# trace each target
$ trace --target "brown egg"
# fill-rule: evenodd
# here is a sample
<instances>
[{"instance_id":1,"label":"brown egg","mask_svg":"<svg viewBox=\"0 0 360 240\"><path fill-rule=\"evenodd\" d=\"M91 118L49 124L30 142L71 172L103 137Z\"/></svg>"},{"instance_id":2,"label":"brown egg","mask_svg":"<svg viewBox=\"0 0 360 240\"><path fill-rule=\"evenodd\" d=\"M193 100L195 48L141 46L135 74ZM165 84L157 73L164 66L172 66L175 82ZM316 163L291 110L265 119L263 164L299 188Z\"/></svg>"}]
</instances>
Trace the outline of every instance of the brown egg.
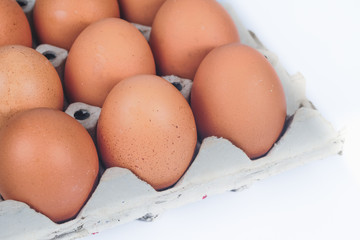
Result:
<instances>
[{"instance_id":1,"label":"brown egg","mask_svg":"<svg viewBox=\"0 0 360 240\"><path fill-rule=\"evenodd\" d=\"M119 0L119 3L121 12L121 16L126 20L130 22L136 23L148 26L151 26L154 18L157 12L160 7L165 1L166 0Z\"/></svg>"},{"instance_id":2,"label":"brown egg","mask_svg":"<svg viewBox=\"0 0 360 240\"><path fill-rule=\"evenodd\" d=\"M90 24L101 19L111 17L120 17L119 7L117 0L50 0L36 0L35 6L33 11L34 25L40 42L49 44L69 50L72 44L81 31Z\"/></svg>"},{"instance_id":3,"label":"brown egg","mask_svg":"<svg viewBox=\"0 0 360 240\"><path fill-rule=\"evenodd\" d=\"M155 74L155 64L151 50L144 36L131 24L122 19L108 18L97 22L90 25L79 35L70 51L66 62L65 71L65 89L70 101L74 102L78 101L101 107L107 95L115 84L127 77L139 74Z\"/></svg>"},{"instance_id":4,"label":"brown egg","mask_svg":"<svg viewBox=\"0 0 360 240\"><path fill-rule=\"evenodd\" d=\"M280 81L274 69L264 56L253 48L237 43L216 48L207 55L199 67L194 80L191 96L191 104L195 117L199 134L203 138L210 136L224 137L243 150L251 158L256 158L262 156L271 148L278 138L282 130L286 116L286 104L284 92Z\"/></svg>"},{"instance_id":5,"label":"brown egg","mask_svg":"<svg viewBox=\"0 0 360 240\"><path fill-rule=\"evenodd\" d=\"M62 222L75 216L88 198L97 180L99 165L96 148L90 136L82 125L65 113L58 110L45 108L37 108L18 113L0 131L0 193L5 200L11 199L24 202L37 211L41 212L55 222Z\"/></svg>"},{"instance_id":6,"label":"brown egg","mask_svg":"<svg viewBox=\"0 0 360 240\"><path fill-rule=\"evenodd\" d=\"M220 4L214 0L168 0L160 8L154 20L150 37L150 45L153 51L159 75L176 75L184 78L193 79L196 71L202 59L215 47L229 43L240 41L236 27L230 16Z\"/></svg>"},{"instance_id":7,"label":"brown egg","mask_svg":"<svg viewBox=\"0 0 360 240\"><path fill-rule=\"evenodd\" d=\"M48 59L34 49L18 45L10 45L6 46L0 47L0 127L14 114L20 111L27 109L39 107L46 107L59 109L63 109L63 91L60 79L55 69Z\"/></svg>"},{"instance_id":8,"label":"brown egg","mask_svg":"<svg viewBox=\"0 0 360 240\"><path fill-rule=\"evenodd\" d=\"M30 26L25 14L22 9L19 5L15 0L1 0L0 3L0 46L7 45L12 45L16 44L23 45L28 47L32 47L32 38Z\"/></svg>"},{"instance_id":9,"label":"brown egg","mask_svg":"<svg viewBox=\"0 0 360 240\"><path fill-rule=\"evenodd\" d=\"M166 188L174 184L183 174L191 162L197 139L196 127L192 112L186 100L174 86L162 78L154 75L138 75L123 80L115 86L106 99L99 118L97 132L98 147L102 160L107 167L121 167L129 169L141 179L147 182L158 190Z\"/></svg>"}]
</instances>

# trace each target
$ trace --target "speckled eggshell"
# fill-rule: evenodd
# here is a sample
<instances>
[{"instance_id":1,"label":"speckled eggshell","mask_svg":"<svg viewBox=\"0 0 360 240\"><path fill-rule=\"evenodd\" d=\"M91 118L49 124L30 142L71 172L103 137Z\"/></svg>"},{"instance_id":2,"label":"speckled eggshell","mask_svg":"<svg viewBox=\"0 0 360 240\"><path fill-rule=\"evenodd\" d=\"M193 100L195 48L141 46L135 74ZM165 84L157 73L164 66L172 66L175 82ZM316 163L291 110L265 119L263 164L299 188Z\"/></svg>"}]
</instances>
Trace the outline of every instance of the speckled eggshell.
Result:
<instances>
[{"instance_id":1,"label":"speckled eggshell","mask_svg":"<svg viewBox=\"0 0 360 240\"><path fill-rule=\"evenodd\" d=\"M155 74L155 64L152 53L147 41L137 28L124 20L116 18L108 18L89 25L78 37L74 43L69 53L65 67L65 87L68 98L72 102L83 102L92 105L101 107L107 95L115 84L127 77L139 74Z\"/></svg>"},{"instance_id":2,"label":"speckled eggshell","mask_svg":"<svg viewBox=\"0 0 360 240\"><path fill-rule=\"evenodd\" d=\"M32 108L41 107L46 107L59 109L63 109L63 88L59 77L55 69L48 59L38 52L31 48L18 45L9 45L7 46L0 47L0 127L14 114L20 111Z\"/></svg>"},{"instance_id":3,"label":"speckled eggshell","mask_svg":"<svg viewBox=\"0 0 360 240\"><path fill-rule=\"evenodd\" d=\"M80 123L62 111L46 108L37 108L17 113L0 131L0 193L5 200L15 200L24 202L37 211L45 215L55 222L62 222L75 216L87 200L97 180L99 165L96 148L90 136Z\"/></svg>"},{"instance_id":4,"label":"speckled eggshell","mask_svg":"<svg viewBox=\"0 0 360 240\"><path fill-rule=\"evenodd\" d=\"M118 0L119 2L121 13L122 18L130 22L141 24L147 26L151 26L155 16L158 10L165 1L166 0Z\"/></svg>"},{"instance_id":5,"label":"speckled eggshell","mask_svg":"<svg viewBox=\"0 0 360 240\"><path fill-rule=\"evenodd\" d=\"M251 158L256 158L265 154L273 145L277 140L282 131L286 116L286 101L282 85L275 71L271 65L263 55L251 47L235 43L216 48L207 55L200 65L195 77L191 94L191 104L195 117L199 134L203 138L210 136L224 137L243 150Z\"/></svg>"},{"instance_id":6,"label":"speckled eggshell","mask_svg":"<svg viewBox=\"0 0 360 240\"><path fill-rule=\"evenodd\" d=\"M12 45L16 44L23 45L28 47L32 47L32 38L30 26L25 14L22 9L19 5L15 0L1 0L0 3L0 46L7 45Z\"/></svg>"},{"instance_id":7,"label":"speckled eggshell","mask_svg":"<svg viewBox=\"0 0 360 240\"><path fill-rule=\"evenodd\" d=\"M104 18L115 17L120 17L119 7L117 0L50 0L36 0L33 15L35 29L40 42L49 44L69 50L74 41L79 34L84 29L90 24Z\"/></svg>"},{"instance_id":8,"label":"speckled eggshell","mask_svg":"<svg viewBox=\"0 0 360 240\"><path fill-rule=\"evenodd\" d=\"M240 41L237 29L231 17L221 5L214 0L167 0L160 8L157 13L153 23L149 42L153 52L157 66L158 75L175 75L184 78L193 79L196 71L201 61L213 48L229 43Z\"/></svg>"},{"instance_id":9,"label":"speckled eggshell","mask_svg":"<svg viewBox=\"0 0 360 240\"><path fill-rule=\"evenodd\" d=\"M98 147L102 160L108 168L116 166L129 169L141 179L152 185L155 189L160 190L171 186L180 178L188 167L192 159L197 141L197 136L194 118L190 107L185 99L175 87L164 79L154 75L139 75L123 80L115 86L106 99L99 118L97 132Z\"/></svg>"}]
</instances>

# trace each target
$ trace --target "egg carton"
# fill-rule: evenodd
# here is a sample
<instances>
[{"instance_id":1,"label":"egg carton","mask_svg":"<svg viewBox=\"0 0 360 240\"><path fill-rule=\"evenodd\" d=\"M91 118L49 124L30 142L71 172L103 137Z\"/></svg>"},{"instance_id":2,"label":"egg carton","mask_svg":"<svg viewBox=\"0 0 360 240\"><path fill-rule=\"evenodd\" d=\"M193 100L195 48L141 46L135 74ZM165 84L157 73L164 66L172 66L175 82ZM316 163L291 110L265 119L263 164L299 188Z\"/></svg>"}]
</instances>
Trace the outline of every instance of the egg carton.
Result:
<instances>
[{"instance_id":1,"label":"egg carton","mask_svg":"<svg viewBox=\"0 0 360 240\"><path fill-rule=\"evenodd\" d=\"M102 175L97 187L91 197L75 218L59 225L42 214L35 211L24 203L11 200L2 201L0 197L0 239L75 239L89 235L117 225L122 224L138 219L146 221L151 221L167 209L179 207L188 203L201 200L209 196L227 191L238 191L248 188L252 183L314 160L341 153L344 140L343 133L335 130L330 123L323 118L319 112L305 96L305 79L300 73L290 76L282 66L276 55L264 47L253 32L246 30L232 10L231 4L222 3L233 18L236 24L243 44L256 48L266 57L273 66L278 74L283 85L287 102L287 118L283 134L266 155L256 160L250 160L243 151L224 138L210 137L203 140L199 147L197 155L183 177L172 187L163 191L156 191L148 184L139 179L130 171L126 169L115 167L100 171ZM66 113L78 120L89 132L94 140L97 120L102 109L82 103L73 103L66 107ZM48 45L39 45L36 49L48 57L55 67L62 79L67 50ZM167 75L166 79L174 84L185 96L189 96L191 88L191 81ZM27 16L31 16L31 10L27 9ZM147 35L151 29L145 27ZM36 0L28 0L32 5Z\"/></svg>"}]
</instances>

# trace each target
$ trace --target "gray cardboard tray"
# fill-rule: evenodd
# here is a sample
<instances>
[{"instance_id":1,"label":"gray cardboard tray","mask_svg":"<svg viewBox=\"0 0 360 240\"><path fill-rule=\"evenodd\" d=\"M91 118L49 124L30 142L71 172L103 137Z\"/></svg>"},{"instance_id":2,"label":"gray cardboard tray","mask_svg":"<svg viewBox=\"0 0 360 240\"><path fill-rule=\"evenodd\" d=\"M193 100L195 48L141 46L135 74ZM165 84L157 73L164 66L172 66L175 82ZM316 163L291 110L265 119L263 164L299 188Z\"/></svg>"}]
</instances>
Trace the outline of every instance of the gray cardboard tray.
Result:
<instances>
[{"instance_id":1,"label":"gray cardboard tray","mask_svg":"<svg viewBox=\"0 0 360 240\"><path fill-rule=\"evenodd\" d=\"M252 183L311 161L324 158L328 156L341 153L344 140L343 133L335 130L330 123L326 121L305 96L305 80L301 74L290 76L279 62L275 54L265 48L253 33L243 27L231 10L231 4L223 6L232 14L238 28L242 42L257 49L265 55L278 73L284 87L287 103L287 113L288 117L284 133L280 139L264 157L253 161L248 158L244 152L223 138L209 137L199 144L198 154L185 174L172 188L162 191L156 191L148 184L140 180L128 170L114 167L103 171L99 184L89 200L75 219L59 224L53 222L45 216L36 212L24 203L11 200L0 201L0 239L76 239L111 227L138 219L150 221L167 209L174 208L191 202L198 201L208 196L225 192L241 190L249 187ZM89 132L93 136L99 114L101 109L81 103L74 103L69 106L66 111L72 117L77 110L84 109L90 112L90 118L80 121ZM62 78L63 68L68 53L64 50L48 45L41 45L37 47L38 52L55 54L55 58L51 60ZM179 80L179 84L186 84L183 80Z\"/></svg>"}]
</instances>

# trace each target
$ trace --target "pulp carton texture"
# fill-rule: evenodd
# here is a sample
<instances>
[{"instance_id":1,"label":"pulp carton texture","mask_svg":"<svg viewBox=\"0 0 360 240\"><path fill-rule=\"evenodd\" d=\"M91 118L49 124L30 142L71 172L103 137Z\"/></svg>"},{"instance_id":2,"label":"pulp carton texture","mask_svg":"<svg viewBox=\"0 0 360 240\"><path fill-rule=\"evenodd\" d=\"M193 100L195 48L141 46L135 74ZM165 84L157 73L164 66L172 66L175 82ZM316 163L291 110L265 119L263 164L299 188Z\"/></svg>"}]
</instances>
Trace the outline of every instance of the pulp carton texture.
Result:
<instances>
[{"instance_id":1,"label":"pulp carton texture","mask_svg":"<svg viewBox=\"0 0 360 240\"><path fill-rule=\"evenodd\" d=\"M266 155L256 160L250 160L242 150L234 146L226 139L214 137L207 138L199 145L198 152L190 167L179 181L172 187L163 191L156 191L148 184L140 180L128 170L116 167L100 171L102 175L98 185L91 197L79 213L76 218L61 224L56 224L40 213L36 212L24 203L11 200L4 201L0 199L0 239L75 239L121 224L138 219L150 221L167 209L174 208L191 202L198 201L208 196L225 192L245 189L254 182L314 160L341 153L344 139L342 133L334 130L331 124L325 120L305 96L305 80L301 74L290 76L282 66L274 53L265 48L253 33L244 28L234 15L234 17L243 43L255 48L265 55L277 72L282 82L285 91L287 103L287 120L283 135ZM89 132L94 139L97 120L102 109L81 103L73 103L67 107L66 111L71 117L85 115L77 119ZM51 60L61 77L63 76L64 63L67 56L67 51L48 45L39 45L36 50L45 54L52 54ZM178 85L185 97L191 88L191 83L173 76L166 76L167 80ZM231 13L231 6L223 5ZM27 13L31 18L31 8ZM35 1L29 1L32 5Z\"/></svg>"}]
</instances>

